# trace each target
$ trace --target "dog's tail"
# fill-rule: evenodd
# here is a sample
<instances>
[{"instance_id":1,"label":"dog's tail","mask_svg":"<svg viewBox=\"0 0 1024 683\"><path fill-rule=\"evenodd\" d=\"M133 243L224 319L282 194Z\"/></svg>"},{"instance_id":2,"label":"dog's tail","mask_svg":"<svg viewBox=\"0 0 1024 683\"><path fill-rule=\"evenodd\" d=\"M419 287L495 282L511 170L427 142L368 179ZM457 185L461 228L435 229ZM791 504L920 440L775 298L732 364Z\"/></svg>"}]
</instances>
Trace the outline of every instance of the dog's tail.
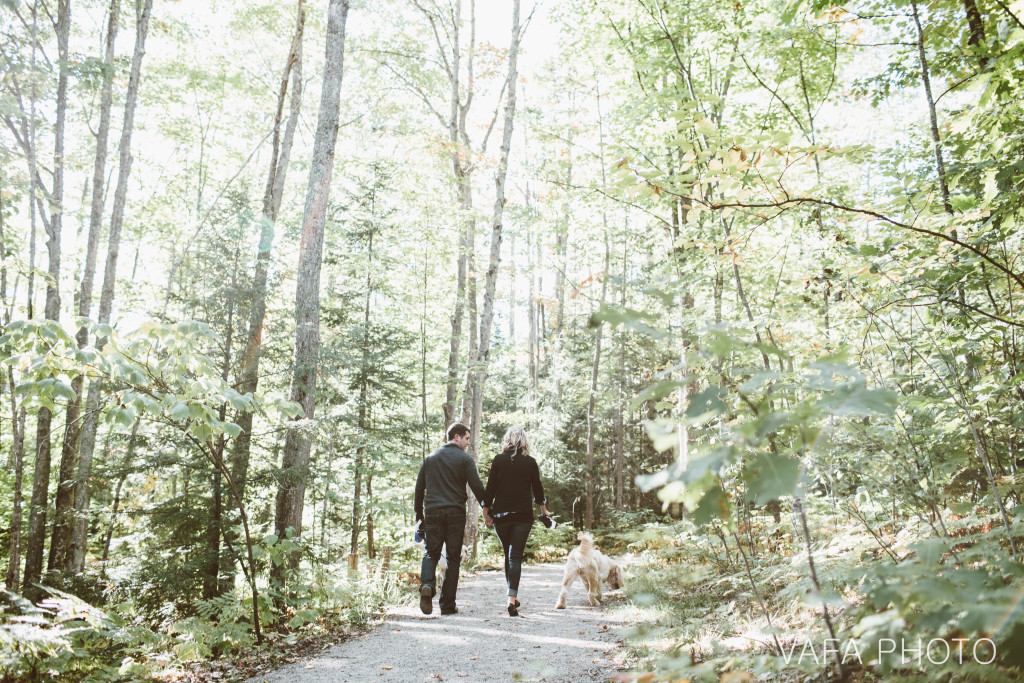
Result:
<instances>
[{"instance_id":1,"label":"dog's tail","mask_svg":"<svg viewBox=\"0 0 1024 683\"><path fill-rule=\"evenodd\" d=\"M593 536L586 532L581 532L577 535L580 542L579 552L581 556L588 557L593 546Z\"/></svg>"}]
</instances>

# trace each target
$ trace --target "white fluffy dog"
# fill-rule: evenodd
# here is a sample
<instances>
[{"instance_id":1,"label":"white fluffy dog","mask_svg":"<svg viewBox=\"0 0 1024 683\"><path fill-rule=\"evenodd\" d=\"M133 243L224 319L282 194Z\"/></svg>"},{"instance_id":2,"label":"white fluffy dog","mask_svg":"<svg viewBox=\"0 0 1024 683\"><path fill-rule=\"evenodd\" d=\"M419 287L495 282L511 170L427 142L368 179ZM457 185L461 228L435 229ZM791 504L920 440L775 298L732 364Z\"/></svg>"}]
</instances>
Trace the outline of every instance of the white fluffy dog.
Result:
<instances>
[{"instance_id":1,"label":"white fluffy dog","mask_svg":"<svg viewBox=\"0 0 1024 683\"><path fill-rule=\"evenodd\" d=\"M589 601L592 606L598 606L602 599L602 584L606 582L613 591L623 587L623 574L621 565L607 557L594 547L593 538L589 533L579 532L580 545L569 553L563 575L562 588L555 606L558 609L565 609L568 589L578 576L581 580L588 592Z\"/></svg>"}]
</instances>

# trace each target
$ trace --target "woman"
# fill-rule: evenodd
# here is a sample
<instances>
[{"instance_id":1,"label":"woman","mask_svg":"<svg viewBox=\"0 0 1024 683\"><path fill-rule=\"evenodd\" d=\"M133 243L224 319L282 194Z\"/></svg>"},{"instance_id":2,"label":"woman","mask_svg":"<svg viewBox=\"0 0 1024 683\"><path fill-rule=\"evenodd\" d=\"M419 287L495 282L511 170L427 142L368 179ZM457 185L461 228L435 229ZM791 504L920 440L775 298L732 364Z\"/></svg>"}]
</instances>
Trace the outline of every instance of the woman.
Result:
<instances>
[{"instance_id":1,"label":"woman","mask_svg":"<svg viewBox=\"0 0 1024 683\"><path fill-rule=\"evenodd\" d=\"M510 616L518 616L519 601L517 597L521 574L523 553L534 521L532 501L540 506L543 515L548 515L537 462L529 453L528 436L522 426L511 426L504 436L501 453L495 457L491 465L483 503L484 510L489 512L494 527L504 552L504 564L508 593L508 612Z\"/></svg>"}]
</instances>

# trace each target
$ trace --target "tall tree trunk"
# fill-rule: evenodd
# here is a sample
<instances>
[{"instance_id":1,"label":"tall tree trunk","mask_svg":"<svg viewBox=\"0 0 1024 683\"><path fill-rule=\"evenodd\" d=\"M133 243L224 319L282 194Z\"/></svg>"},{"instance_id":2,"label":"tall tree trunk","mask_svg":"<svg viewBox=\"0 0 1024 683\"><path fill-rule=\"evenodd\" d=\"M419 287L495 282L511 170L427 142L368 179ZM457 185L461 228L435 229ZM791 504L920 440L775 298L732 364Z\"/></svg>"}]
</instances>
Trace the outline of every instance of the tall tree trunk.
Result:
<instances>
[{"instance_id":1,"label":"tall tree trunk","mask_svg":"<svg viewBox=\"0 0 1024 683\"><path fill-rule=\"evenodd\" d=\"M302 43L306 14L304 0L298 0L296 26L280 86L274 124L272 143L272 155L263 197L260 238L256 257L253 284L253 296L245 345L241 355L238 383L240 393L255 393L258 387L262 337L266 312L267 286L275 224L282 200L283 189L301 106L302 90ZM254 415L252 411L242 411L236 415L235 420L241 430L233 445L229 458L232 479L244 501L249 469ZM287 97L289 104L289 115L282 134L281 127ZM232 542L236 534L225 530Z\"/></svg>"},{"instance_id":2,"label":"tall tree trunk","mask_svg":"<svg viewBox=\"0 0 1024 683\"><path fill-rule=\"evenodd\" d=\"M567 137L567 162L562 225L556 231L556 256L555 291L557 299L557 308L556 319L553 325L553 332L556 336L560 334L564 326L565 290L565 276L568 265L567 251L569 232L571 221L571 193L573 168L572 145L572 128L570 127Z\"/></svg>"},{"instance_id":3,"label":"tall tree trunk","mask_svg":"<svg viewBox=\"0 0 1024 683\"><path fill-rule=\"evenodd\" d=\"M533 261L534 247L535 233L532 225L528 228L527 259L527 267L529 275L529 286L527 311L528 321L528 341L529 371L531 411L536 411L538 373L537 350L538 343L537 330L537 313L536 308L537 294L535 269L539 266ZM529 195L527 195L527 203L529 200Z\"/></svg>"},{"instance_id":4,"label":"tall tree trunk","mask_svg":"<svg viewBox=\"0 0 1024 683\"><path fill-rule=\"evenodd\" d=\"M944 209L947 214L953 215L953 211L950 201L950 196L944 160L941 148L941 140L938 127L935 102L932 94L928 64L925 49L925 37L919 17L917 3L911 2L912 13L918 36L917 44L922 83L928 108L930 129L936 168Z\"/></svg>"},{"instance_id":5,"label":"tall tree trunk","mask_svg":"<svg viewBox=\"0 0 1024 683\"><path fill-rule=\"evenodd\" d=\"M422 276L422 308L420 326L421 347L420 351L421 371L420 375L421 385L420 389L421 407L421 459L425 459L427 454L429 441L428 430L427 385L427 326L428 280L428 265L425 261Z\"/></svg>"},{"instance_id":6,"label":"tall tree trunk","mask_svg":"<svg viewBox=\"0 0 1024 683\"><path fill-rule=\"evenodd\" d=\"M46 319L55 321L59 318L60 300L59 292L64 180L64 142L69 64L70 0L58 0L56 27L58 50L58 79L56 97L56 116L54 128L54 155L53 182L50 203L50 219L44 224L47 235L48 273L44 314ZM26 565L24 581L27 595L37 595L34 585L41 577L43 547L45 543L51 452L50 438L52 413L48 407L40 407L37 416L36 455L31 507L26 545ZM51 552L48 566L52 568L53 557Z\"/></svg>"},{"instance_id":7,"label":"tall tree trunk","mask_svg":"<svg viewBox=\"0 0 1024 683\"><path fill-rule=\"evenodd\" d=\"M14 473L14 488L12 492L12 510L9 537L8 565L5 577L6 590L17 592L19 586L20 574L23 488L23 470L24 436L26 413L24 406L19 406L13 391L14 383L13 369L8 366L8 379L12 388L10 395L12 430L11 460Z\"/></svg>"},{"instance_id":8,"label":"tall tree trunk","mask_svg":"<svg viewBox=\"0 0 1024 683\"><path fill-rule=\"evenodd\" d=\"M136 35L125 102L124 115L119 145L119 168L112 209L104 274L99 306L98 323L109 324L113 305L119 247L132 160L131 145L141 72L153 0L136 0ZM71 562L75 571L81 571L85 562L88 524L87 517L90 495L89 485L97 431L100 387L98 382L91 382L87 393L85 413L83 418L75 501L75 517L71 545ZM97 337L96 346L101 349L107 340Z\"/></svg>"},{"instance_id":9,"label":"tall tree trunk","mask_svg":"<svg viewBox=\"0 0 1024 683\"><path fill-rule=\"evenodd\" d=\"M477 277L475 263L475 246L476 224L474 219L467 228L466 237L467 252L466 311L469 322L469 329L468 333L469 343L465 383L460 421L472 428L475 434L478 426L473 420L473 394L480 356L478 314ZM471 441L469 446L470 452L475 458L475 442Z\"/></svg>"},{"instance_id":10,"label":"tall tree trunk","mask_svg":"<svg viewBox=\"0 0 1024 683\"><path fill-rule=\"evenodd\" d=\"M85 259L79 293L77 315L86 319L90 316L97 257L104 205L104 176L106 172L114 70L115 42L119 27L120 0L111 0L108 16L101 89L101 101L91 188L90 216ZM75 397L68 408L55 513L55 523L51 548L57 566L69 572L76 569L74 546L74 507L77 496L76 486L77 478L78 449L82 430L80 421L85 377L81 374L74 377L71 384ZM79 350L88 344L88 329L83 326L76 332L76 340Z\"/></svg>"},{"instance_id":11,"label":"tall tree trunk","mask_svg":"<svg viewBox=\"0 0 1024 683\"><path fill-rule=\"evenodd\" d=\"M594 469L596 438L596 425L595 414L597 387L599 372L602 342L603 323L598 323L594 338L594 352L590 385L588 395L587 424L587 439L585 489L585 529L592 529L594 525L595 508L594 501ZM605 220L605 266L602 275L602 290L599 304L603 304L606 299L610 262L610 246L607 234L607 226Z\"/></svg>"},{"instance_id":12,"label":"tall tree trunk","mask_svg":"<svg viewBox=\"0 0 1024 683\"><path fill-rule=\"evenodd\" d=\"M504 111L504 127L498 167L495 177L495 197L489 258L486 276L483 306L479 331L478 355L479 359L472 390L472 415L471 454L478 460L479 441L482 429L482 409L483 395L488 377L488 369L494 312L494 302L501 257L501 246L503 234L503 215L506 198L505 190L515 114L518 73L517 67L520 42L520 0L513 0L512 30L506 86L508 93ZM469 535L474 554L478 535L479 507L470 504Z\"/></svg>"},{"instance_id":13,"label":"tall tree trunk","mask_svg":"<svg viewBox=\"0 0 1024 683\"><path fill-rule=\"evenodd\" d=\"M470 41L465 99L461 100L461 33L462 1L456 3L450 33L449 109L448 130L453 175L458 193L457 229L459 236L459 248L457 260L456 294L452 318L445 400L443 407L444 429L454 421L459 378L460 353L467 292L467 278L468 258L472 251L471 237L475 235L476 225L473 215L472 178L474 167L470 156L467 118L474 94L473 61L475 46L475 0L471 0ZM444 45L438 40L438 50L443 60L447 61Z\"/></svg>"},{"instance_id":14,"label":"tall tree trunk","mask_svg":"<svg viewBox=\"0 0 1024 683\"><path fill-rule=\"evenodd\" d=\"M349 551L350 557L350 566L355 567L353 558L358 555L358 544L361 531L361 505L363 472L365 464L364 450L362 446L357 449L356 458L353 467L353 500L351 514L351 530Z\"/></svg>"},{"instance_id":15,"label":"tall tree trunk","mask_svg":"<svg viewBox=\"0 0 1024 683\"><path fill-rule=\"evenodd\" d=\"M222 498L222 471L218 463L222 463L225 450L226 438L222 432L212 446L216 453L214 471L212 481L212 508L206 531L208 566L204 578L203 595L204 599L209 599L229 591L232 583L227 577L220 578L226 557L222 563L221 537L224 530L223 516L224 510ZM228 292L226 329L221 377L226 384L231 373L234 324L235 293L237 289L237 274L240 257L240 245L236 239L232 269L231 282ZM227 405L224 401L220 407L218 417L222 422L226 420ZM229 537L227 547L233 547Z\"/></svg>"},{"instance_id":16,"label":"tall tree trunk","mask_svg":"<svg viewBox=\"0 0 1024 683\"><path fill-rule=\"evenodd\" d=\"M324 234L339 122L340 97L343 72L345 29L349 5L348 0L331 0L329 6L323 85L301 233L296 292L294 366L290 395L290 399L301 406L306 420L314 419L320 337L319 332L319 290ZM302 532L302 516L310 453L310 438L303 428L289 428L286 437L275 514L275 526L278 536L283 538L289 528L297 537ZM284 585L283 565L272 568L272 579L279 585ZM298 568L299 554L294 552L287 563L291 568Z\"/></svg>"},{"instance_id":17,"label":"tall tree trunk","mask_svg":"<svg viewBox=\"0 0 1024 683\"><path fill-rule=\"evenodd\" d=\"M509 265L509 272L510 286L508 306L509 313L508 330L510 344L514 346L515 340L515 313L517 293L516 284L516 264L515 260L516 256L516 249L514 235L510 235L510 245L509 250L510 254Z\"/></svg>"},{"instance_id":18,"label":"tall tree trunk","mask_svg":"<svg viewBox=\"0 0 1024 683\"><path fill-rule=\"evenodd\" d=\"M626 331L623 326L618 332L618 341L619 361L617 385L617 398L615 428L614 502L615 507L618 511L625 509L624 498L624 418L626 363L626 348L627 338ZM628 236L623 241L623 260L620 287L620 305L625 311L627 302L627 290L626 285L628 257ZM628 235L628 223L626 229Z\"/></svg>"},{"instance_id":19,"label":"tall tree trunk","mask_svg":"<svg viewBox=\"0 0 1024 683\"><path fill-rule=\"evenodd\" d=\"M983 69L987 66L988 61L988 57L980 52L987 48L984 23L975 0L963 0L965 10L968 21L969 29L969 35L968 44L978 55L979 66Z\"/></svg>"},{"instance_id":20,"label":"tall tree trunk","mask_svg":"<svg viewBox=\"0 0 1024 683\"><path fill-rule=\"evenodd\" d=\"M373 475L372 471L367 474L367 507L366 520L367 542L367 557L370 559L376 559L376 554L374 532L374 520L372 508L373 502L373 488L372 490Z\"/></svg>"},{"instance_id":21,"label":"tall tree trunk","mask_svg":"<svg viewBox=\"0 0 1024 683\"><path fill-rule=\"evenodd\" d=\"M368 252L365 285L363 331L361 349L361 359L359 385L358 414L358 426L361 440L365 442L369 429L369 398L368 394L369 382L371 304L373 292L373 228L371 227L368 240ZM358 544L363 516L362 507L361 490L364 470L366 466L365 446L361 445L357 448L356 460L354 466L354 488L351 521L351 532L350 553L354 556L358 554Z\"/></svg>"},{"instance_id":22,"label":"tall tree trunk","mask_svg":"<svg viewBox=\"0 0 1024 683\"><path fill-rule=\"evenodd\" d=\"M21 118L22 136L29 174L30 235L29 246L29 270L27 278L27 319L34 319L34 287L37 241L37 207L39 184L36 150L36 136L37 120L36 113L37 85L36 81L38 41L38 2L31 3L32 25L31 35L32 49L30 61L29 111L27 117L23 109Z\"/></svg>"},{"instance_id":23,"label":"tall tree trunk","mask_svg":"<svg viewBox=\"0 0 1024 683\"><path fill-rule=\"evenodd\" d=\"M321 525L320 536L320 546L327 551L325 561L330 563L331 559L330 548L327 547L326 540L326 524L330 495L330 487L331 483L330 474L333 470L334 443L333 438L329 438L328 443L328 452L327 471L328 475L325 481L324 497L322 503L322 511L320 521Z\"/></svg>"}]
</instances>

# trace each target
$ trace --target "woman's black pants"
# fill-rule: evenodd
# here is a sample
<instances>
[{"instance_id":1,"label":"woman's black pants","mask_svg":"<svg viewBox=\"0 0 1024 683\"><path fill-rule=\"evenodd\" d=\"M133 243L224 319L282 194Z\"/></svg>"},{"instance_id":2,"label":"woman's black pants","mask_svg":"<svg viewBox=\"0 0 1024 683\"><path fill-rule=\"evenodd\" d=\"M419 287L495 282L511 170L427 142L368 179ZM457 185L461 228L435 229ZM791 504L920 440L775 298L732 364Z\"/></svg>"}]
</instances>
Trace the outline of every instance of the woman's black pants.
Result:
<instances>
[{"instance_id":1,"label":"woman's black pants","mask_svg":"<svg viewBox=\"0 0 1024 683\"><path fill-rule=\"evenodd\" d=\"M508 588L508 596L517 596L521 575L523 554L532 526L532 521L527 522L519 521L495 522L494 527L504 552L504 563L505 575Z\"/></svg>"}]
</instances>

